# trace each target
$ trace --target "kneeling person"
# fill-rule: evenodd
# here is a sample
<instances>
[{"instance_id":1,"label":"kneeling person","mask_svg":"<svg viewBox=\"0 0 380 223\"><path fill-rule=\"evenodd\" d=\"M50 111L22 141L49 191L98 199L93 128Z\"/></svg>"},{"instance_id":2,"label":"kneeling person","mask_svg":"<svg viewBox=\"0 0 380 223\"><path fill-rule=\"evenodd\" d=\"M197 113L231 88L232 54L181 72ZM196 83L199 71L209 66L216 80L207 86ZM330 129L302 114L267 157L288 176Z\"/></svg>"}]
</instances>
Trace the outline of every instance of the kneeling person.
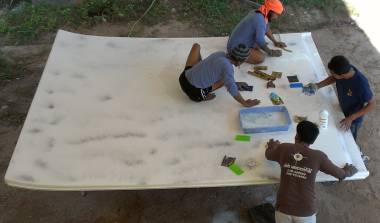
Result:
<instances>
[{"instance_id":1,"label":"kneeling person","mask_svg":"<svg viewBox=\"0 0 380 223\"><path fill-rule=\"evenodd\" d=\"M245 18L241 20L239 24L235 27L230 36L227 45L227 49L228 51L232 50L235 46L241 43L245 44L252 49L250 55L247 60L248 63L255 64L261 63L265 60L265 56L261 50L265 51L268 56L273 56L277 57L282 55L282 51L270 49L266 44L265 35L271 40L276 47L282 48L287 47L285 43L275 39L269 26L270 22L271 22L279 18L284 10L282 3L278 0L265 0L263 5L261 5L257 11L251 11Z\"/></svg>"},{"instance_id":2,"label":"kneeling person","mask_svg":"<svg viewBox=\"0 0 380 223\"><path fill-rule=\"evenodd\" d=\"M245 100L238 91L238 83L235 82L233 65L235 66L239 66L246 60L250 53L250 49L243 44L240 44L231 50L227 55L224 51L216 52L207 57L206 59L202 60L200 52L200 45L195 42L188 56L185 69L179 77L179 81L182 89L188 96L192 100L197 102L211 100L215 98L215 93L210 93L221 87L225 86L230 94L234 97L234 99L246 107L251 107L260 103L260 101L256 99L249 99Z\"/></svg>"}]
</instances>

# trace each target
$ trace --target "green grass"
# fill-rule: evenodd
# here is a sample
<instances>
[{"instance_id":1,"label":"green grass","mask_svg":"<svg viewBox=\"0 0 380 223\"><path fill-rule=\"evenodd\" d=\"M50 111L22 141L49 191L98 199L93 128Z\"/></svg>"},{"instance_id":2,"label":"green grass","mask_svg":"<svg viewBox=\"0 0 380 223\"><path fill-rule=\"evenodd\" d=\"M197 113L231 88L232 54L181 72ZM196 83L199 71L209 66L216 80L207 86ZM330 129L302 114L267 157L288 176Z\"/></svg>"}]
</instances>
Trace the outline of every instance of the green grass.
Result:
<instances>
[{"instance_id":1,"label":"green grass","mask_svg":"<svg viewBox=\"0 0 380 223\"><path fill-rule=\"evenodd\" d=\"M183 14L183 19L188 20L195 20L196 24L201 24L208 34L213 35L228 35L233 28L252 8L244 4L239 4L235 1L223 0L184 0L182 8Z\"/></svg>"},{"instance_id":2,"label":"green grass","mask_svg":"<svg viewBox=\"0 0 380 223\"><path fill-rule=\"evenodd\" d=\"M0 19L0 36L5 36L17 43L30 43L39 38L46 33L54 32L58 29L67 27L74 28L81 26L90 26L106 21L111 22L115 22L119 21L126 22L137 20L151 4L151 0L88 0L81 4L77 5L54 5L46 3L34 4L29 3L30 1L15 0L14 2L21 4L6 13ZM170 15L170 8L175 7L177 11L176 17L181 20L192 23L195 26L204 30L208 35L219 36L228 35L236 24L251 10L254 9L252 5L243 3L237 0L193 0L171 1L157 0L153 7L141 22L147 25L152 25L167 20ZM317 9L326 12L326 15L332 18L340 10L345 9L344 4L341 0L284 0L285 7L291 7L296 9L309 11L313 9ZM285 13L279 21L272 24L272 28L279 28L278 22L290 24L294 18ZM3 5L9 5L10 0L0 0ZM264 0L259 1L261 4Z\"/></svg>"},{"instance_id":3,"label":"green grass","mask_svg":"<svg viewBox=\"0 0 380 223\"><path fill-rule=\"evenodd\" d=\"M100 22L111 21L129 21L138 19L150 5L151 1L130 0L126 1L122 0L88 0L81 4L77 5L54 5L46 3L32 4L28 2L24 2L16 8L9 11L0 18L0 35L5 36L17 43L27 43L35 40L45 33L54 32L59 28L66 27L91 26ZM168 18L169 10L167 6L158 0L142 21L142 23L152 25Z\"/></svg>"},{"instance_id":4,"label":"green grass","mask_svg":"<svg viewBox=\"0 0 380 223\"><path fill-rule=\"evenodd\" d=\"M256 9L252 5L243 3L238 1L228 0L183 0L182 9L183 14L182 19L186 21L193 21L193 24L196 24L202 28L210 35L218 36L223 35L228 35L236 24L251 10ZM293 9L297 9L309 11L313 9L324 11L326 15L332 18L334 17L336 13L342 13L345 9L344 3L340 0L283 0L285 7L292 7ZM271 23L271 27L277 30L281 31L280 23L292 24L293 17L286 13L278 20ZM257 2L261 4L265 1L261 0Z\"/></svg>"},{"instance_id":5,"label":"green grass","mask_svg":"<svg viewBox=\"0 0 380 223\"><path fill-rule=\"evenodd\" d=\"M335 11L333 10L341 9L342 5L344 8L344 4L342 0L285 0L283 1L285 6L287 5L294 6L302 7L306 9L311 9L316 8L322 10Z\"/></svg>"},{"instance_id":6,"label":"green grass","mask_svg":"<svg viewBox=\"0 0 380 223\"><path fill-rule=\"evenodd\" d=\"M287 9L290 11L289 9L292 8L292 10L300 11L301 13L305 12L314 13L319 13L312 10L318 10L321 14L327 18L332 22L337 15L345 15L349 16L349 12L347 10L343 0L283 0L285 7L285 13L277 20L271 23L271 28L280 32L285 31L303 31L302 27L313 28L309 24L303 23L302 19L296 18L300 23L298 25L292 25L295 18L288 13L287 14ZM318 27L318 23L313 24ZM285 28L281 26L285 23Z\"/></svg>"},{"instance_id":7,"label":"green grass","mask_svg":"<svg viewBox=\"0 0 380 223\"><path fill-rule=\"evenodd\" d=\"M343 0L281 0L285 6L302 7L306 9L310 9L317 8L322 10L331 9L335 9L339 7L344 6ZM264 2L264 0L259 0L257 1L259 4L263 4Z\"/></svg>"}]
</instances>

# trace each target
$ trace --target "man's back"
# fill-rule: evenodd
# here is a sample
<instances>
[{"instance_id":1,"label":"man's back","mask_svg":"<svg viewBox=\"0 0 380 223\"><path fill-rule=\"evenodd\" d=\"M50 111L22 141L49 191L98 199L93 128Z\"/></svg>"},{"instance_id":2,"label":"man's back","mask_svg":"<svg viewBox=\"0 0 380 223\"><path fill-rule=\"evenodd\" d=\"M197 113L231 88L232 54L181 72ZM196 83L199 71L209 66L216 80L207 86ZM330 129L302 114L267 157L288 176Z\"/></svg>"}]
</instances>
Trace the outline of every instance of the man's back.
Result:
<instances>
[{"instance_id":1,"label":"man's back","mask_svg":"<svg viewBox=\"0 0 380 223\"><path fill-rule=\"evenodd\" d=\"M261 46L265 43L265 34L267 30L267 26L265 23L264 16L260 13L254 12L256 11L251 11L246 17L241 20L239 24L235 27L230 36L227 45L227 50L229 51L238 44L243 43L247 45L248 47L253 48L256 43Z\"/></svg>"},{"instance_id":2,"label":"man's back","mask_svg":"<svg viewBox=\"0 0 380 223\"><path fill-rule=\"evenodd\" d=\"M203 60L198 63L185 72L186 77L190 83L194 86L198 88L205 88L209 87L216 82L220 80L223 80L226 87L229 92L233 96L237 95L238 91L233 74L234 74L234 70L232 64L228 58L225 52L220 51L212 54Z\"/></svg>"},{"instance_id":3,"label":"man's back","mask_svg":"<svg viewBox=\"0 0 380 223\"><path fill-rule=\"evenodd\" d=\"M311 149L305 145L299 143L295 144L287 143L282 143L272 150L268 149L266 155L269 160L276 161L280 164L281 170L281 182L277 197L276 209L286 214L297 216L310 216L316 213L315 200L315 193L314 188L316 176L319 170L336 177L336 178L343 179L345 175L344 171L333 164L322 151Z\"/></svg>"}]
</instances>

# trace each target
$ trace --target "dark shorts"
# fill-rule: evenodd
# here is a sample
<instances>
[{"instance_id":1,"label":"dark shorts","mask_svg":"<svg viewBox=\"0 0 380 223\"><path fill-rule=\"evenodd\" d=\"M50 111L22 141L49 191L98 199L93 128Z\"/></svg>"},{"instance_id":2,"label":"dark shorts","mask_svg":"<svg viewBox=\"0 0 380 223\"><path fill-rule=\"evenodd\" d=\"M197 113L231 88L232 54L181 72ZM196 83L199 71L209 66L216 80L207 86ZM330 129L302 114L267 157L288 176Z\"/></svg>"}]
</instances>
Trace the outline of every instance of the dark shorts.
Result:
<instances>
[{"instance_id":1,"label":"dark shorts","mask_svg":"<svg viewBox=\"0 0 380 223\"><path fill-rule=\"evenodd\" d=\"M192 85L187 79L185 75L185 71L191 68L191 66L187 66L181 74L179 78L179 82L182 89L186 94L192 101L199 102L204 101L207 95L212 91L212 87L211 86L206 88L198 88Z\"/></svg>"}]
</instances>

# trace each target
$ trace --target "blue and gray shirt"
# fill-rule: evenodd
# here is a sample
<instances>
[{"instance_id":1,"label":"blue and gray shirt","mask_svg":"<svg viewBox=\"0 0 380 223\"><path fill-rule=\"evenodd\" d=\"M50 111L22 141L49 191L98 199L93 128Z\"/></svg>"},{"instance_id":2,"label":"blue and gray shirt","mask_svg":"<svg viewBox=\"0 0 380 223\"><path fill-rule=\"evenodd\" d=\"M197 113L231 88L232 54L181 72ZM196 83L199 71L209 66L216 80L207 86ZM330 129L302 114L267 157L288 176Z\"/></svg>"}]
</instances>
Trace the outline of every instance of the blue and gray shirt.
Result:
<instances>
[{"instance_id":1,"label":"blue and gray shirt","mask_svg":"<svg viewBox=\"0 0 380 223\"><path fill-rule=\"evenodd\" d=\"M219 80L223 80L224 84L228 91L232 96L236 96L238 93L238 89L236 83L235 83L233 66L230 61L227 57L226 52L216 52L212 54L192 67L191 69L186 70L185 75L188 81L194 86L198 88L206 88L211 86Z\"/></svg>"},{"instance_id":2,"label":"blue and gray shirt","mask_svg":"<svg viewBox=\"0 0 380 223\"><path fill-rule=\"evenodd\" d=\"M265 35L268 29L269 24L268 26L265 22L264 15L255 11L251 11L246 17L241 20L239 24L235 27L230 36L227 45L227 49L229 53L236 45L242 43L251 48L254 48L256 44L261 47L265 45Z\"/></svg>"}]
</instances>

